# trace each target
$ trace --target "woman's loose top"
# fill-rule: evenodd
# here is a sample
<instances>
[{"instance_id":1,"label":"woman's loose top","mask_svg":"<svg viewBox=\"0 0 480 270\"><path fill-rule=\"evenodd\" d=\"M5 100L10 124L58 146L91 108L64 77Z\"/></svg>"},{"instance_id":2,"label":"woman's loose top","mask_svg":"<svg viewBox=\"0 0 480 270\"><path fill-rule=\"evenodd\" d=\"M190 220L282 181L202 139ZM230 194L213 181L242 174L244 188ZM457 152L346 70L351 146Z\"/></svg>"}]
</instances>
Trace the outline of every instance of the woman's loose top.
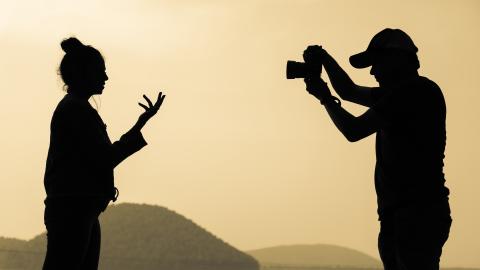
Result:
<instances>
[{"instance_id":1,"label":"woman's loose top","mask_svg":"<svg viewBox=\"0 0 480 270\"><path fill-rule=\"evenodd\" d=\"M110 140L106 130L106 126L96 111L87 100L81 99L71 94L66 94L56 107L51 122L50 142L44 178L44 182L47 198L72 197L93 197L111 199L115 198L116 190L114 183L114 168L122 161L143 147L147 144L140 131L134 132L130 131L121 136L120 140L113 143Z\"/></svg>"}]
</instances>

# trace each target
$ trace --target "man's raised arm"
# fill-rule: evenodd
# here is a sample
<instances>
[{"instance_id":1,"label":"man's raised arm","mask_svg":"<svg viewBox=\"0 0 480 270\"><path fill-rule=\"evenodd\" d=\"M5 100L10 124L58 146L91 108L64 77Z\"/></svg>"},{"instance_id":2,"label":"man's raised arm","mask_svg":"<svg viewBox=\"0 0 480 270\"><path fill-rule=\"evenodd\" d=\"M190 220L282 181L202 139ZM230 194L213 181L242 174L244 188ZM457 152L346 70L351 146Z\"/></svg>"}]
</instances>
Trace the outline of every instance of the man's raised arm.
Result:
<instances>
[{"instance_id":1,"label":"man's raised arm","mask_svg":"<svg viewBox=\"0 0 480 270\"><path fill-rule=\"evenodd\" d=\"M323 65L326 71L334 89L342 99L361 105L368 107L372 106L373 102L371 92L373 88L356 85L344 70L340 66L336 61L329 53L322 49L323 51L322 55L322 59Z\"/></svg>"}]
</instances>

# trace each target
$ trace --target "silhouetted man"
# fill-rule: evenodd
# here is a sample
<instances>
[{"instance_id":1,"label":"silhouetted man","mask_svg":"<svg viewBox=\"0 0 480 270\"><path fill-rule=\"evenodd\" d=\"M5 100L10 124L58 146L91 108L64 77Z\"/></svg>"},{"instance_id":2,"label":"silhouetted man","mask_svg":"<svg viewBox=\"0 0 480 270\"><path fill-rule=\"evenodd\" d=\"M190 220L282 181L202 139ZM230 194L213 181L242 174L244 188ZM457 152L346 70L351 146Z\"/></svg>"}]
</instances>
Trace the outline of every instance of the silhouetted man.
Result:
<instances>
[{"instance_id":1,"label":"silhouetted man","mask_svg":"<svg viewBox=\"0 0 480 270\"><path fill-rule=\"evenodd\" d=\"M443 95L439 87L433 81L418 75L419 62L416 54L418 50L409 36L399 29L385 29L373 37L366 51L350 56L350 63L356 68L371 67L370 73L379 82L379 87L371 88L356 85L346 73L326 51L317 46L311 46L304 52L322 63L335 90L342 99L368 107L367 111L359 117L354 116L341 107L340 102L332 97L326 83L319 77L305 79L308 92L319 99L324 106L335 125L350 142L356 142L376 132L376 152L375 185L377 195L378 211L381 228L378 241L379 252L386 270L407 269L438 270L442 248L448 237L451 224L450 210L448 200L449 190L444 186L443 162L446 139L445 121L446 107Z\"/></svg>"}]
</instances>

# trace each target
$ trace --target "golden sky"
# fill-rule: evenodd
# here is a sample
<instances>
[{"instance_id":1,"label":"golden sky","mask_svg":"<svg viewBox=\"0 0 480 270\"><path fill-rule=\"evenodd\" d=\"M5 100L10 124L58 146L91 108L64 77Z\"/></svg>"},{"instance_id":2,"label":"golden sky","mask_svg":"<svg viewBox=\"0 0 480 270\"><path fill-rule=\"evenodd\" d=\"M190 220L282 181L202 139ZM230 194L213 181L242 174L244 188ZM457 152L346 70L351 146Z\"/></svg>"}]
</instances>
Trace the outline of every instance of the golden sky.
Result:
<instances>
[{"instance_id":1,"label":"golden sky","mask_svg":"<svg viewBox=\"0 0 480 270\"><path fill-rule=\"evenodd\" d=\"M374 136L353 144L346 141L333 125L322 107L306 93L302 80L285 80L285 64L288 59L301 60L302 51L309 44L322 44L359 84L375 86L368 69L356 70L349 66L347 57L365 49L373 35L386 27L400 28L409 33L419 49L420 72L440 85L447 101L447 144L445 172L449 189L454 221L450 238L444 251L443 264L449 266L480 266L480 208L479 135L480 95L479 86L480 1L308 1L304 0L222 1L218 0L186 1L160 0L117 1L2 0L0 11L0 120L2 124L0 186L0 235L28 239L43 231L43 174L48 144L50 116L64 93L57 69L63 54L59 45L63 38L74 36L98 49L105 55L109 79L100 101L99 111L106 123L112 139L116 139L134 123L142 109L136 105L143 93L154 96L159 89L168 95L159 115L143 130L149 145L116 169L116 183L121 191L119 202L136 202L162 205L181 213L233 245L243 250L283 244L310 243L329 243L351 247L377 257L376 242L378 227L373 179L374 157ZM356 115L365 108L344 104Z\"/></svg>"}]
</instances>

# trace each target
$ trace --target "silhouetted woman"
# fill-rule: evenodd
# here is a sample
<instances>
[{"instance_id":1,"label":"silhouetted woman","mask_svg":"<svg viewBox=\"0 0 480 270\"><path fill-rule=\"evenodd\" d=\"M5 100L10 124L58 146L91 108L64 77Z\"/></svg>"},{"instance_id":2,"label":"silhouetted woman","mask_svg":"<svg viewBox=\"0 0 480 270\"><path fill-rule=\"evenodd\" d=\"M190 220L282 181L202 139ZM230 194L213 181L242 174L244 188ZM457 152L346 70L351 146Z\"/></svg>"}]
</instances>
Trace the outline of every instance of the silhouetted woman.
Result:
<instances>
[{"instance_id":1,"label":"silhouetted woman","mask_svg":"<svg viewBox=\"0 0 480 270\"><path fill-rule=\"evenodd\" d=\"M97 269L100 249L100 227L98 217L104 211L111 200L115 201L118 191L114 186L113 170L122 161L146 145L141 130L146 123L160 108L165 96L160 92L154 105L144 94L148 105L138 104L145 109L134 126L116 142L111 143L106 130L106 126L97 112L88 101L92 95L101 94L108 79L102 55L93 47L83 45L77 38L70 38L62 41L61 46L65 54L60 65L60 74L67 88L67 93L57 106L53 114L51 125L50 145L47 158L44 182L47 195L45 202L45 223L47 230L47 252L43 267L44 270L56 269L83 270Z\"/></svg>"}]
</instances>

